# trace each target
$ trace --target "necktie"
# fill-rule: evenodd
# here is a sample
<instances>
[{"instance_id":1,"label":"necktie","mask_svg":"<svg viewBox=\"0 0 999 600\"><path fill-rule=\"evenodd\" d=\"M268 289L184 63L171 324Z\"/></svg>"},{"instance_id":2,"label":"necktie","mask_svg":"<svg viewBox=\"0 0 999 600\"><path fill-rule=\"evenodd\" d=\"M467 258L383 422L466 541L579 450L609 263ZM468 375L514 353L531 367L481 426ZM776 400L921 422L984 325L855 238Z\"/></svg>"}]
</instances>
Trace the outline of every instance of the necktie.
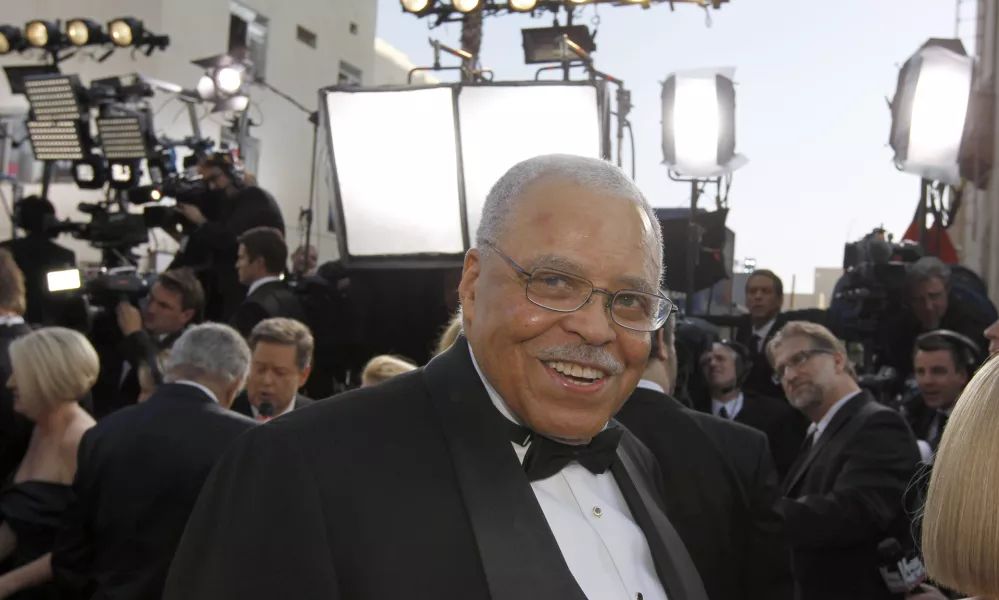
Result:
<instances>
[{"instance_id":1,"label":"necktie","mask_svg":"<svg viewBox=\"0 0 999 600\"><path fill-rule=\"evenodd\" d=\"M718 416L723 419L728 420L730 419L730 417L726 407L722 406L719 411Z\"/></svg>"},{"instance_id":2,"label":"necktie","mask_svg":"<svg viewBox=\"0 0 999 600\"><path fill-rule=\"evenodd\" d=\"M931 448L935 451L938 447L943 435L949 416L945 413L938 411L936 416L937 428L932 440L930 442Z\"/></svg>"},{"instance_id":3,"label":"necktie","mask_svg":"<svg viewBox=\"0 0 999 600\"><path fill-rule=\"evenodd\" d=\"M751 351L755 354L760 353L762 349L761 347L762 337L756 334L751 335Z\"/></svg>"},{"instance_id":4,"label":"necktie","mask_svg":"<svg viewBox=\"0 0 999 600\"><path fill-rule=\"evenodd\" d=\"M616 458L616 452L624 429L618 425L611 425L585 445L572 445L563 443L538 434L524 427L510 423L510 440L519 445L531 444L524 458L523 466L529 480L533 482L549 478L573 462L577 462L594 474L601 474L607 471Z\"/></svg>"}]
</instances>

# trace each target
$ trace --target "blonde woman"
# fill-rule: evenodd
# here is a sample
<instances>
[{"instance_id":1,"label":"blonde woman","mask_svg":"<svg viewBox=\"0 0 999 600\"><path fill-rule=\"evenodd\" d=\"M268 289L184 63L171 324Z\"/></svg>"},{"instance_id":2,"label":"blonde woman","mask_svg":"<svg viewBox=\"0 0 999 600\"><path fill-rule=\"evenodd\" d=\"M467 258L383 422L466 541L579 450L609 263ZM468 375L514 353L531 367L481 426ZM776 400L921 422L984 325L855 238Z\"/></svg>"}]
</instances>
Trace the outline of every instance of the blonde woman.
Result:
<instances>
[{"instance_id":1,"label":"blonde woman","mask_svg":"<svg viewBox=\"0 0 999 600\"><path fill-rule=\"evenodd\" d=\"M61 515L69 501L71 484L75 476L77 452L82 435L96 423L78 403L94 384L100 371L98 355L87 339L76 331L54 327L34 331L13 342L9 349L13 373L6 385L13 391L15 410L33 422L34 428L28 449L17 470L0 492L0 562L10 559L14 568L0 576L0 599L38 600L58 597L53 587L45 584L52 579L51 552Z\"/></svg>"},{"instance_id":2,"label":"blonde woman","mask_svg":"<svg viewBox=\"0 0 999 600\"><path fill-rule=\"evenodd\" d=\"M393 377L417 369L416 365L404 359L398 357L387 355L380 355L371 359L364 368L362 375L362 387L369 387L387 380Z\"/></svg>"},{"instance_id":3,"label":"blonde woman","mask_svg":"<svg viewBox=\"0 0 999 600\"><path fill-rule=\"evenodd\" d=\"M463 320L461 311L459 309L442 332L436 348L434 352L434 356L441 354L452 346L462 332Z\"/></svg>"}]
</instances>

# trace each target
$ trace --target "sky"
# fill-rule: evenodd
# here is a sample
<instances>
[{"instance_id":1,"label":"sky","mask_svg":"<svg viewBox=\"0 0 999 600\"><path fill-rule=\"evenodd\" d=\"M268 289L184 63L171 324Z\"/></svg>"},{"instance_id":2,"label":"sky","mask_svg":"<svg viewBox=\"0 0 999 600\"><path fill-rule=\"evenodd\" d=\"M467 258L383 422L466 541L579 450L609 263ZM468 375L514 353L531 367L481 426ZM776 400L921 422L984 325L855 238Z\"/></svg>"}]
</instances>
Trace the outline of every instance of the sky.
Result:
<instances>
[{"instance_id":1,"label":"sky","mask_svg":"<svg viewBox=\"0 0 999 600\"><path fill-rule=\"evenodd\" d=\"M899 66L929 37L954 37L956 0L733 0L709 14L692 4L655 4L649 9L608 4L586 7L574 23L593 25L593 17L599 14L594 57L597 68L622 80L632 92L632 121L636 140L637 182L656 207L689 206L689 184L672 182L661 162L661 83L672 71L712 67L734 67L737 86L736 147L750 162L736 173L729 197L728 227L735 232L737 259L754 258L758 267L776 270L789 290L794 275L797 293L811 293L814 267L841 266L844 244L882 226L900 238L913 216L919 197L919 177L896 171L887 142L891 119L885 98L893 96ZM486 18L481 56L482 65L494 70L496 80L533 80L535 68L524 65L520 28L551 26L551 13L540 18L508 13ZM398 0L379 0L377 35L409 56L416 65L432 64L428 36L459 48L460 23L450 24L428 31L430 20L403 13ZM962 24L962 33L974 32L972 22ZM701 205L713 209L711 197Z\"/></svg>"}]
</instances>

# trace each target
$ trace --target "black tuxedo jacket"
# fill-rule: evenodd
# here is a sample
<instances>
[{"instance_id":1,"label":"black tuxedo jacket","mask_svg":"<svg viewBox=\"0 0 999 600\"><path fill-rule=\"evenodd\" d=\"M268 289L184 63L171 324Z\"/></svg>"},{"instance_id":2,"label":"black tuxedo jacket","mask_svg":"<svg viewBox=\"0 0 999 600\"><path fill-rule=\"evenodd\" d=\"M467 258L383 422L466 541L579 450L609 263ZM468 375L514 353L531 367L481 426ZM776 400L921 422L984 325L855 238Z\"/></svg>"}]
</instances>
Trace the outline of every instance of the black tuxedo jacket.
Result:
<instances>
[{"instance_id":1,"label":"black tuxedo jacket","mask_svg":"<svg viewBox=\"0 0 999 600\"><path fill-rule=\"evenodd\" d=\"M743 407L733 420L765 433L768 440L770 452L781 480L786 477L797 456L805 437L809 423L802 413L792 407L784 400L744 393Z\"/></svg>"},{"instance_id":2,"label":"black tuxedo jacket","mask_svg":"<svg viewBox=\"0 0 999 600\"><path fill-rule=\"evenodd\" d=\"M53 577L69 596L106 600L117 598L160 598L168 569L184 527L209 471L236 437L257 424L252 420L222 407L202 391L186 384L163 384L146 403L123 409L107 417L85 434L79 448L78 468L73 486L74 498L64 514L52 557Z\"/></svg>"},{"instance_id":3,"label":"black tuxedo jacket","mask_svg":"<svg viewBox=\"0 0 999 600\"><path fill-rule=\"evenodd\" d=\"M160 351L170 348L184 330L169 335L158 341L143 330L123 338L111 348L98 344L101 348L101 369L98 380L93 389L94 394L94 418L100 419L122 408L136 404L141 391L138 376L139 365L144 362L151 363L155 361Z\"/></svg>"},{"instance_id":4,"label":"black tuxedo jacket","mask_svg":"<svg viewBox=\"0 0 999 600\"><path fill-rule=\"evenodd\" d=\"M13 394L5 385L12 373L9 351L10 343L33 330L28 324L14 324L12 325L0 325L0 380L4 384L0 390L0 481L6 482L8 478L18 467L27 449L34 426L32 422L14 410Z\"/></svg>"},{"instance_id":5,"label":"black tuxedo jacket","mask_svg":"<svg viewBox=\"0 0 999 600\"><path fill-rule=\"evenodd\" d=\"M174 560L164 596L165 600L271 599L388 600L407 598L486 600L562 599L581 600L585 597L570 572L509 439L507 424L492 404L472 364L466 340L462 338L425 367L375 386L342 394L261 425L232 448L206 484ZM654 459L635 437L626 432L611 470L649 544L659 576L671 600L707 600L695 568L657 502L658 490L648 483L655 473ZM293 510L288 510L288 498L297 499Z\"/></svg>"},{"instance_id":6,"label":"black tuxedo jacket","mask_svg":"<svg viewBox=\"0 0 999 600\"><path fill-rule=\"evenodd\" d=\"M237 396L232 405L231 409L236 412L251 418L254 418L251 406L248 399L247 393L245 390ZM301 394L297 394L293 411L306 407L314 403L315 401Z\"/></svg>"},{"instance_id":7,"label":"black tuxedo jacket","mask_svg":"<svg viewBox=\"0 0 999 600\"><path fill-rule=\"evenodd\" d=\"M638 387L616 417L648 447L657 460L663 477L665 493L663 497L667 512L692 556L711 600L790 600L793 590L781 519L774 509L779 493L779 480L774 470L764 434L747 427L685 408L670 396Z\"/></svg>"},{"instance_id":8,"label":"black tuxedo jacket","mask_svg":"<svg viewBox=\"0 0 999 600\"><path fill-rule=\"evenodd\" d=\"M259 322L268 318L279 317L292 318L304 323L306 320L304 310L301 303L291 290L285 281L271 281L261 285L245 298L237 308L230 321L230 325L248 339L253 329Z\"/></svg>"},{"instance_id":9,"label":"black tuxedo jacket","mask_svg":"<svg viewBox=\"0 0 999 600\"><path fill-rule=\"evenodd\" d=\"M752 341L753 329L749 314L742 315L740 324L735 327L734 339L748 348L752 356L752 365L749 373L741 387L745 391L772 398L784 399L785 395L781 387L773 383L772 379L774 372L766 356L766 345L787 322L799 320L821 323L825 322L825 311L814 309L780 312L758 350Z\"/></svg>"},{"instance_id":10,"label":"black tuxedo jacket","mask_svg":"<svg viewBox=\"0 0 999 600\"><path fill-rule=\"evenodd\" d=\"M920 457L915 438L901 415L877 402L868 392L863 391L841 407L810 451L801 455L784 483L785 498L780 503L792 549L792 564L802 600L886 600L893 598L879 575L877 545L886 538L895 537L904 547L913 544L905 497L906 490L916 473Z\"/></svg>"}]
</instances>

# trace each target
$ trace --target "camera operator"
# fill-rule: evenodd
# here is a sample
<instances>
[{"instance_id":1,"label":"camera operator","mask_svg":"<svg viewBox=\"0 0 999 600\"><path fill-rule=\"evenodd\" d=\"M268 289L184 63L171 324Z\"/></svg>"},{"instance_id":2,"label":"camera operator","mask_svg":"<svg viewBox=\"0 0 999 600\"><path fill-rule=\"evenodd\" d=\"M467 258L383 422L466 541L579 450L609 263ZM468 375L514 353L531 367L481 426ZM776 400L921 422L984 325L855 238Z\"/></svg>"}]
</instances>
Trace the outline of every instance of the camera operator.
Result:
<instances>
[{"instance_id":1,"label":"camera operator","mask_svg":"<svg viewBox=\"0 0 999 600\"><path fill-rule=\"evenodd\" d=\"M139 366L144 363L152 367L161 351L169 348L188 326L199 322L204 308L204 293L200 283L190 269L173 269L162 273L151 288L141 311L127 302L121 302L116 309L117 322L124 338L112 350L115 355L113 359L106 359L106 353L102 354L102 373L94 390L95 418L101 418L121 408L137 403L141 390L138 374Z\"/></svg>"},{"instance_id":2,"label":"camera operator","mask_svg":"<svg viewBox=\"0 0 999 600\"><path fill-rule=\"evenodd\" d=\"M246 289L239 282L235 267L238 247L237 237L253 227L272 227L284 234L285 226L279 206L270 194L246 180L240 167L228 152L218 152L204 159L199 167L210 191L202 206L188 203L178 203L177 210L197 228L181 246L171 268L186 266L197 269L206 295L205 320L223 321L228 319L246 294Z\"/></svg>"},{"instance_id":3,"label":"camera operator","mask_svg":"<svg viewBox=\"0 0 999 600\"><path fill-rule=\"evenodd\" d=\"M24 275L27 306L24 316L26 322L45 325L62 324L60 317L63 311L60 302L47 293L47 274L52 271L75 268L76 264L75 253L53 241L54 235L47 232L56 221L54 205L47 199L36 196L28 196L18 201L14 207L14 223L27 233L25 237L11 239L0 243L0 247L8 249Z\"/></svg>"}]
</instances>

